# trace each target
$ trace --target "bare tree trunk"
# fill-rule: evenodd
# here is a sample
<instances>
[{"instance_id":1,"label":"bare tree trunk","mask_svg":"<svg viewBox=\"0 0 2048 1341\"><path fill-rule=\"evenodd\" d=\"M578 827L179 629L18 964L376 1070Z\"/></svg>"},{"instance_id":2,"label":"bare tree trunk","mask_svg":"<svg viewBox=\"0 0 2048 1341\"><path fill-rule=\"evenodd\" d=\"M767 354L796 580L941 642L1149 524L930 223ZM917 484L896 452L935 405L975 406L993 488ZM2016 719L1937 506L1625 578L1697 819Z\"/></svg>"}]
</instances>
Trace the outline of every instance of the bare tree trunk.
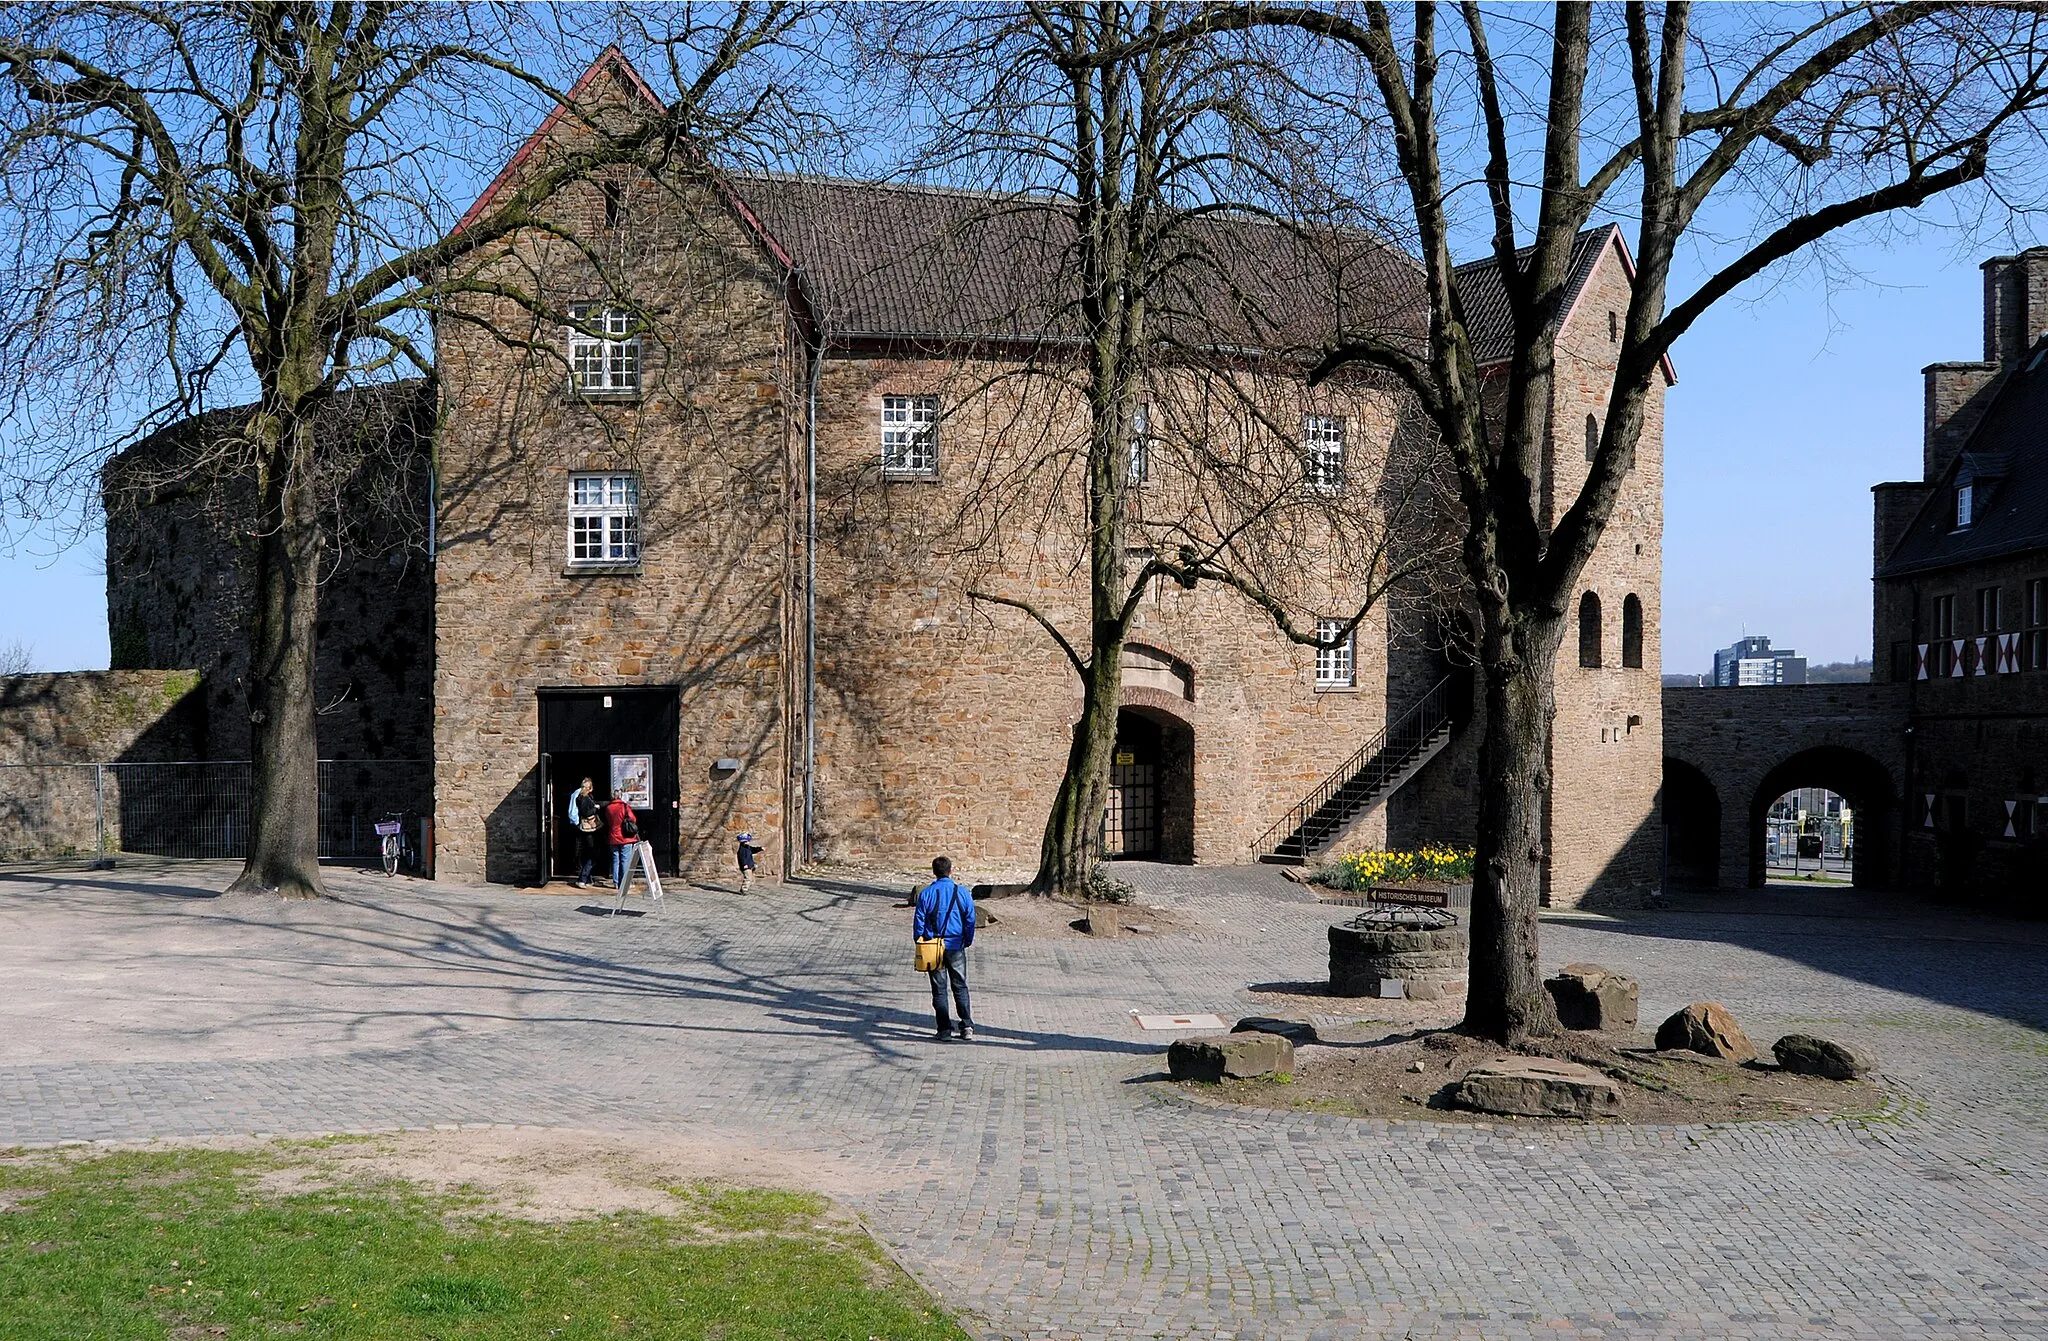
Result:
<instances>
[{"instance_id":1,"label":"bare tree trunk","mask_svg":"<svg viewBox=\"0 0 2048 1341\"><path fill-rule=\"evenodd\" d=\"M245 867L227 894L315 898L325 896L318 865L318 802L317 739L314 683L318 576L321 545L305 424L279 428L273 415L261 431L276 436L264 451L258 480L260 528L254 587L254 620L248 694L251 728L252 794L251 836Z\"/></svg>"},{"instance_id":2,"label":"bare tree trunk","mask_svg":"<svg viewBox=\"0 0 2048 1341\"><path fill-rule=\"evenodd\" d=\"M1482 659L1487 718L1481 742L1475 864L1471 919L1471 969L1464 1029L1510 1046L1558 1031L1555 1011L1542 985L1538 960L1538 915L1547 837L1544 831L1543 802L1551 787L1547 748L1554 711L1554 659L1563 627L1560 619L1520 622L1488 636Z\"/></svg>"},{"instance_id":3,"label":"bare tree trunk","mask_svg":"<svg viewBox=\"0 0 2048 1341\"><path fill-rule=\"evenodd\" d=\"M1039 871L1033 885L1033 892L1060 895L1083 895L1089 889L1100 854L1109 769L1114 750L1121 695L1121 636L1111 648L1096 644L1088 674L1083 679L1083 704L1068 760L1044 834Z\"/></svg>"}]
</instances>

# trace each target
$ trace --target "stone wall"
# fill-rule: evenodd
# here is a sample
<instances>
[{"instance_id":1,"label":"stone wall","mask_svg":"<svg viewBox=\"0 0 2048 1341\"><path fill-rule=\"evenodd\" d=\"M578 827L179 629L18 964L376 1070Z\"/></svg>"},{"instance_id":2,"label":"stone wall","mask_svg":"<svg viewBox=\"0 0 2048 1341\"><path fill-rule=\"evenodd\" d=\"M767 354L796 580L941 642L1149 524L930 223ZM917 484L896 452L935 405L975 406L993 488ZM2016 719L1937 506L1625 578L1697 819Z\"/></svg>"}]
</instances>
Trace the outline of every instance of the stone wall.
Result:
<instances>
[{"instance_id":1,"label":"stone wall","mask_svg":"<svg viewBox=\"0 0 2048 1341\"><path fill-rule=\"evenodd\" d=\"M1553 724L1551 758L1553 784L1548 815L1547 901L1569 907L1588 897L1655 889L1661 848L1655 813L1663 750L1660 696L1664 381L1654 377L1638 447L1610 521L1580 580L1580 590L1597 596L1601 615L1600 667L1583 668L1579 656L1578 598L1566 610L1566 630L1555 664L1557 714ZM1561 514L1585 482L1584 424L1589 415L1603 423L1619 345L1609 333L1627 310L1631 281L1618 243L1610 241L1572 309L1559 339L1552 421L1555 440L1553 505ZM1624 619L1630 596L1640 604L1641 652L1637 665L1624 665Z\"/></svg>"},{"instance_id":2,"label":"stone wall","mask_svg":"<svg viewBox=\"0 0 2048 1341\"><path fill-rule=\"evenodd\" d=\"M0 859L70 855L96 851L103 799L96 770L80 765L188 760L203 757L207 725L206 698L197 671L120 671L0 676ZM117 847L118 831L108 838Z\"/></svg>"},{"instance_id":3,"label":"stone wall","mask_svg":"<svg viewBox=\"0 0 2048 1341\"><path fill-rule=\"evenodd\" d=\"M543 687L674 686L680 695L680 794L672 799L683 870L701 877L730 869L733 839L747 829L762 843L765 873L783 869L788 778L789 620L793 470L789 432L802 367L786 338L781 287L718 197L692 188L673 195L628 181L625 227L606 229L602 189L593 182L562 193L552 207L563 222L613 250L646 314L641 394L599 403L571 391L565 369L567 330L506 302L473 310L491 329L449 323L441 333L443 407L434 623L441 647L433 686L439 869L456 878L528 882L538 870L538 690ZM614 571L573 571L568 565L569 474L583 470L637 472L640 490L641 561ZM560 306L606 296L583 255L550 239L524 239L498 265ZM542 353L517 349L497 337L539 342ZM714 768L718 759L739 759L737 772Z\"/></svg>"},{"instance_id":4,"label":"stone wall","mask_svg":"<svg viewBox=\"0 0 2048 1341\"><path fill-rule=\"evenodd\" d=\"M1911 726L1904 879L1923 889L1950 883L1991 891L2022 890L2048 901L2048 853L2018 830L2007 836L2007 803L2042 805L2039 798L2048 792L2048 670L2023 670L2018 674L1914 677L1914 647L1930 637L1933 601L1944 595L1954 599L1957 637L1971 640L1989 631L1976 627L1978 592L1995 586L2000 592L1998 624L2007 632L2023 629L2026 582L2048 579L2048 554L2034 553L1878 581L1875 600L1880 620L1876 670L1906 696ZM1942 869L1941 846L1950 845L1949 872ZM1974 649L1964 665L1974 672ZM1937 797L1935 810L1929 811L1927 797Z\"/></svg>"},{"instance_id":5,"label":"stone wall","mask_svg":"<svg viewBox=\"0 0 2048 1341\"><path fill-rule=\"evenodd\" d=\"M424 404L420 383L408 382L327 402L323 434L370 422L381 441L331 506L324 526L330 538L321 584L315 685L321 758L426 761L433 636L430 573L425 551L430 404ZM247 691L254 554L246 477L177 470L175 454L191 450L203 434L232 431L236 411L221 411L170 428L118 458L106 473L108 614L112 665L116 670L196 667L203 671L208 723L202 758L249 758Z\"/></svg>"},{"instance_id":6,"label":"stone wall","mask_svg":"<svg viewBox=\"0 0 2048 1341\"><path fill-rule=\"evenodd\" d=\"M1081 704L1078 679L1054 641L1027 614L968 599L970 589L1027 600L1085 650L1089 600L1073 469L1035 464L1070 460L1087 431L1077 403L1054 392L1057 369L1022 377L1014 366L876 356L828 359L820 392L820 689L817 854L823 859L919 863L940 850L999 874L1032 870ZM1245 862L1254 840L1382 725L1388 672L1383 611L1359 625L1354 687L1317 688L1314 650L1291 643L1237 593L1207 583L1190 592L1161 581L1144 598L1130 638L1191 669L1192 697L1126 695L1193 727L1193 855L1198 862ZM886 481L879 476L881 397L938 394L946 411L936 478ZM1155 388L1151 477L1134 495L1133 546L1191 524L1170 435L1207 432L1158 406L1186 389L1179 383ZM1393 441L1395 400L1384 392L1355 388L1322 393L1313 411L1345 417L1350 488L1367 507ZM1358 597L1334 544L1313 541L1291 567L1284 593L1302 618L1353 611ZM1268 401L1274 422L1299 423L1304 392L1292 385L1245 390ZM1299 471L1296 443L1246 447ZM1313 537L1322 523L1308 504L1292 520ZM1050 477L1066 487L1047 491L1033 482Z\"/></svg>"},{"instance_id":7,"label":"stone wall","mask_svg":"<svg viewBox=\"0 0 2048 1341\"><path fill-rule=\"evenodd\" d=\"M1762 824L1771 801L1801 786L1822 786L1847 798L1855 813L1856 873L1858 883L1880 888L1897 881L1902 781L1906 775L1908 689L1900 684L1755 686L1750 688L1664 688L1664 750L1668 758L1706 778L1718 813L1717 862L1712 876L1694 882L1722 888L1741 888L1763 882ZM1698 822L1707 798L1695 794L1692 776L1667 769L1664 823L1675 828Z\"/></svg>"}]
</instances>

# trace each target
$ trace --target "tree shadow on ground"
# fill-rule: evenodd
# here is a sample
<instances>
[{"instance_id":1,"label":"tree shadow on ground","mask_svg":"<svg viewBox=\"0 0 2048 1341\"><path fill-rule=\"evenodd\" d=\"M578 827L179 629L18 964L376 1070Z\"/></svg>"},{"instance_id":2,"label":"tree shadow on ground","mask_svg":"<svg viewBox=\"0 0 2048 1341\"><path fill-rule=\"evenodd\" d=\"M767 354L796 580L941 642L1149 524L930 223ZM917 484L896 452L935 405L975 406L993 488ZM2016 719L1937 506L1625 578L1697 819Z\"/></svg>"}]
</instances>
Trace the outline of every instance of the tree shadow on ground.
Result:
<instances>
[{"instance_id":1,"label":"tree shadow on ground","mask_svg":"<svg viewBox=\"0 0 2048 1341\"><path fill-rule=\"evenodd\" d=\"M0 870L0 890L23 889L60 880L68 886L98 889L146 898L186 900L211 900L219 897L226 884L196 883L186 879L175 882L145 878L123 878L111 871L81 870L74 862L59 866L35 865L10 866Z\"/></svg>"},{"instance_id":2,"label":"tree shadow on ground","mask_svg":"<svg viewBox=\"0 0 2048 1341\"><path fill-rule=\"evenodd\" d=\"M315 1001L296 1011L311 975L374 970L378 1000L399 1003L411 992L435 993L438 1002L349 1012L336 1031L366 1031L375 1023L414 1018L448 1031L472 1022L570 1024L723 1036L737 1046L758 1047L801 1034L834 1036L863 1050L875 1064L924 1064L930 1057L931 1014L893 1001L904 970L879 963L859 935L841 936L850 909L893 901L892 891L838 881L783 887L784 898L749 898L693 917L680 891L654 916L618 919L622 940L604 948L553 941L568 925L605 922L568 903L428 888L338 888L334 899L287 905L214 904L191 912L221 926L287 940L260 948L223 945L243 973L271 973L278 981L269 1005L258 1004L234 1026L248 1031L337 1018L339 1008ZM981 1011L971 1052L1157 1054L1158 1045L1091 1034L1021 1029L1002 1024L999 1009ZM37 904L79 921L131 913L133 893L155 898L161 887L72 876L38 893ZM773 917L780 929L811 929L797 944L745 942L722 928L746 917ZM479 997L513 993L521 1008L484 1007ZM724 1008L726 1020L672 1007ZM409 965L412 975L394 980L387 969Z\"/></svg>"},{"instance_id":3,"label":"tree shadow on ground","mask_svg":"<svg viewBox=\"0 0 2048 1341\"><path fill-rule=\"evenodd\" d=\"M1738 894L1689 896L1679 908L1570 920L1576 935L1617 940L1612 962L1627 963L1623 938L1723 944L1775 957L1843 978L2048 1031L2048 994L2041 990L2042 962L2048 955L2048 925L1943 907L1903 896L1837 891L1809 891L1770 888Z\"/></svg>"}]
</instances>

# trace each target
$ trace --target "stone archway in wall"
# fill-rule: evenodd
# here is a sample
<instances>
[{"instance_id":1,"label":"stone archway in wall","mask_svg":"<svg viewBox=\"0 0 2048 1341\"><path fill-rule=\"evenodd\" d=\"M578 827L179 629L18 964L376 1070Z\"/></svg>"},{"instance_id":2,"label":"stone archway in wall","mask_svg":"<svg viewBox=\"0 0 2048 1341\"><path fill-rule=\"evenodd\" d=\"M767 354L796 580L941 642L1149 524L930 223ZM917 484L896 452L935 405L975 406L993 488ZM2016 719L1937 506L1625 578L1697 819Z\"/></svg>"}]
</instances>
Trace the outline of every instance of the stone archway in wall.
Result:
<instances>
[{"instance_id":1,"label":"stone archway in wall","mask_svg":"<svg viewBox=\"0 0 2048 1341\"><path fill-rule=\"evenodd\" d=\"M1769 769L1750 798L1747 825L1747 885L1752 888L1763 887L1766 877L1766 821L1769 808L1779 796L1801 787L1821 787L1845 797L1856 818L1852 878L1856 888L1889 888L1893 882L1895 853L1892 837L1897 831L1900 799L1888 770L1873 757L1848 747L1825 745L1798 751Z\"/></svg>"},{"instance_id":2,"label":"stone archway in wall","mask_svg":"<svg viewBox=\"0 0 2048 1341\"><path fill-rule=\"evenodd\" d=\"M1716 787L1703 771L1681 759L1664 758L1659 810L1664 828L1663 869L1666 888L1713 889L1719 883L1722 804Z\"/></svg>"},{"instance_id":3,"label":"stone archway in wall","mask_svg":"<svg viewBox=\"0 0 2048 1341\"><path fill-rule=\"evenodd\" d=\"M1161 648L1129 643L1123 657L1124 684L1110 781L1111 791L1105 822L1105 855L1188 864L1194 861L1194 680L1192 666Z\"/></svg>"}]
</instances>

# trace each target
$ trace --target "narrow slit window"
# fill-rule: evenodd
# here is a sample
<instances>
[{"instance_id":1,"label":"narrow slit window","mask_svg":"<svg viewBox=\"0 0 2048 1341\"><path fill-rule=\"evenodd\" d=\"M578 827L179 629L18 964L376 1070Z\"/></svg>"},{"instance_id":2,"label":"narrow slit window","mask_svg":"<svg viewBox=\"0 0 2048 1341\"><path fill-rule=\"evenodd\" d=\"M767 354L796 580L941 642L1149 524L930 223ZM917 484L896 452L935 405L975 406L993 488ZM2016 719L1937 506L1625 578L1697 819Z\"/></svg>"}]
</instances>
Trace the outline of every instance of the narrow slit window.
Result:
<instances>
[{"instance_id":1,"label":"narrow slit window","mask_svg":"<svg viewBox=\"0 0 2048 1341\"><path fill-rule=\"evenodd\" d=\"M602 184L603 204L603 227L608 230L616 230L624 227L626 219L625 191L621 182L607 181Z\"/></svg>"},{"instance_id":2,"label":"narrow slit window","mask_svg":"<svg viewBox=\"0 0 2048 1341\"><path fill-rule=\"evenodd\" d=\"M1345 471L1345 422L1343 417L1310 415L1304 418L1303 449L1306 480L1312 490L1322 493L1337 493L1343 488Z\"/></svg>"},{"instance_id":3,"label":"narrow slit window","mask_svg":"<svg viewBox=\"0 0 2048 1341\"><path fill-rule=\"evenodd\" d=\"M1317 621L1316 631L1319 644L1335 642L1335 645L1318 645L1316 655L1316 684L1320 687L1352 687L1355 683L1355 628L1346 632L1344 619L1324 618Z\"/></svg>"},{"instance_id":4,"label":"narrow slit window","mask_svg":"<svg viewBox=\"0 0 2048 1341\"><path fill-rule=\"evenodd\" d=\"M1597 595L1589 590L1582 597L1579 608L1579 664L1581 668L1600 668L1602 664L1601 604Z\"/></svg>"},{"instance_id":5,"label":"narrow slit window","mask_svg":"<svg viewBox=\"0 0 2048 1341\"><path fill-rule=\"evenodd\" d=\"M2023 659L2025 669L2033 671L2048 670L2048 578L2029 579L2026 585L2026 616L2027 626Z\"/></svg>"},{"instance_id":6,"label":"narrow slit window","mask_svg":"<svg viewBox=\"0 0 2048 1341\"><path fill-rule=\"evenodd\" d=\"M1129 483L1142 486L1147 480L1149 472L1149 449L1150 427L1149 404L1141 402L1134 407L1130 436Z\"/></svg>"},{"instance_id":7,"label":"narrow slit window","mask_svg":"<svg viewBox=\"0 0 2048 1341\"><path fill-rule=\"evenodd\" d=\"M1625 596L1623 608L1623 630L1622 661L1624 668L1639 669L1643 667L1643 640L1644 636L1642 604L1638 596L1632 592Z\"/></svg>"},{"instance_id":8,"label":"narrow slit window","mask_svg":"<svg viewBox=\"0 0 2048 1341\"><path fill-rule=\"evenodd\" d=\"M1596 416L1589 414L1585 420L1585 461L1592 462L1596 458L1600 439L1600 427Z\"/></svg>"}]
</instances>

